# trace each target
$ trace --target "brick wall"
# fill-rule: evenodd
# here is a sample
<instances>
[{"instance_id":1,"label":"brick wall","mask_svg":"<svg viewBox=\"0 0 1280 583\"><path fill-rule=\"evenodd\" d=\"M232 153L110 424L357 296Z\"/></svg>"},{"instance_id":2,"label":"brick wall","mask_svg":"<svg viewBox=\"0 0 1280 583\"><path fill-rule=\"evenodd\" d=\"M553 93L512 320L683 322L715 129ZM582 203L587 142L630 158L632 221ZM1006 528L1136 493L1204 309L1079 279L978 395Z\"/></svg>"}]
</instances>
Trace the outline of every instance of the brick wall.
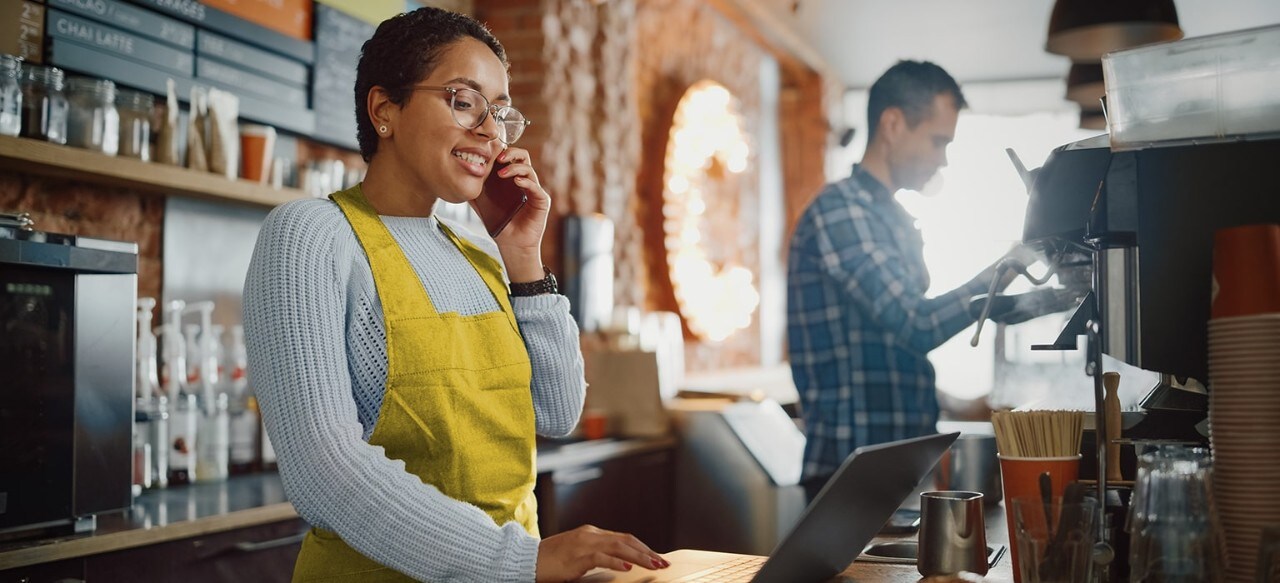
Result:
<instances>
[{"instance_id":1,"label":"brick wall","mask_svg":"<svg viewBox=\"0 0 1280 583\"><path fill-rule=\"evenodd\" d=\"M31 213L37 230L137 242L139 246L138 296L160 297L162 279L162 234L164 203L163 198L120 188L110 188L87 183L35 176L4 171L0 173L0 211L21 211Z\"/></svg>"},{"instance_id":2,"label":"brick wall","mask_svg":"<svg viewBox=\"0 0 1280 583\"><path fill-rule=\"evenodd\" d=\"M678 312L678 307L667 269L663 223L663 165L673 113L679 100L694 83L706 79L722 84L738 99L744 120L759 116L759 67L772 53L709 4L698 0L612 0L597 3L586 0L477 0L476 13L504 44L512 64L512 96L541 130L527 138L543 183L556 200L544 247L547 264L558 267L561 216L574 213L603 213L615 222L615 303ZM824 79L789 62L783 66L782 111L784 179L788 225L822 184L824 151L827 142ZM687 335L690 371L759 363L760 334L754 325L715 345ZM741 178L736 204L739 236L726 253L744 258L748 267L758 267L758 217L750 211L758 206L758 178L751 167Z\"/></svg>"}]
</instances>

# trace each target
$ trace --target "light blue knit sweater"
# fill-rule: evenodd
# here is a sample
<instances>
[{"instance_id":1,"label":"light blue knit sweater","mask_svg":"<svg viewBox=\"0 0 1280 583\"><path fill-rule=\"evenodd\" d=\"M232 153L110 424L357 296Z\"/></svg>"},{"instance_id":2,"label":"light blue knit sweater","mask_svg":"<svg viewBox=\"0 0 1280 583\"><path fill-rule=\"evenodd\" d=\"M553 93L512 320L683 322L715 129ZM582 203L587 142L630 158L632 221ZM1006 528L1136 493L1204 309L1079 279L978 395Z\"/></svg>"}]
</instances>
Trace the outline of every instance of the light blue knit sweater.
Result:
<instances>
[{"instance_id":1,"label":"light blue knit sweater","mask_svg":"<svg viewBox=\"0 0 1280 583\"><path fill-rule=\"evenodd\" d=\"M446 496L406 471L403 462L387 458L382 448L368 444L381 405L387 372L383 316L369 265L351 227L336 204L324 199L289 202L271 211L260 231L244 289L244 317L250 379L257 393L266 427L279 458L279 470L288 496L300 515L312 525L337 532L348 544L373 559L410 576L428 581L534 581L538 541L514 522L499 526L479 508ZM567 434L577 423L586 392L577 330L564 295L513 298L513 307L532 362L532 392L538 434L555 436ZM437 218L383 217L384 222L410 261L437 310L471 316L500 309L480 277L440 229ZM493 240L446 222L456 234L500 259Z\"/></svg>"}]
</instances>

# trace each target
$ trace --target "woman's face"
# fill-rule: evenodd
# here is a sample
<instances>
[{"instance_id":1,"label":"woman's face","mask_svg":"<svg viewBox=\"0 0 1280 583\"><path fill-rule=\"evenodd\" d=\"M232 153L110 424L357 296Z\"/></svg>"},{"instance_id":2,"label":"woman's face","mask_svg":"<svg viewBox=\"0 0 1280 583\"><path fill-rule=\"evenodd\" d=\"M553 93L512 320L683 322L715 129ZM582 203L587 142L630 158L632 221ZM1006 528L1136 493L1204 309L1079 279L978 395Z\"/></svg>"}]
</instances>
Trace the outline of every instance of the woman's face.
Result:
<instances>
[{"instance_id":1,"label":"woman's face","mask_svg":"<svg viewBox=\"0 0 1280 583\"><path fill-rule=\"evenodd\" d=\"M455 121L451 111L451 93L437 90L414 90L406 99L394 121L394 160L401 168L401 175L415 181L415 191L454 203L464 203L478 196L497 156L503 150L503 143L498 139L497 126L490 114L478 128L466 129ZM486 44L471 37L464 37L446 48L434 69L415 85L474 89L496 104L509 104L507 71L500 60Z\"/></svg>"}]
</instances>

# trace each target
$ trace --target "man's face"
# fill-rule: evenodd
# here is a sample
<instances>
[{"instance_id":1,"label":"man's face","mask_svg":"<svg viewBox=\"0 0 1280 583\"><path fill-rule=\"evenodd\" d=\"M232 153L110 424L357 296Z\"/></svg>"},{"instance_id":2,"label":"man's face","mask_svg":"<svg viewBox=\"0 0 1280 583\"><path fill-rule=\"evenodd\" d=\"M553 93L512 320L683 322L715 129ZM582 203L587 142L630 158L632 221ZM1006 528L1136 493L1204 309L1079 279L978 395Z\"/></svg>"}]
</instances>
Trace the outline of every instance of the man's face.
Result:
<instances>
[{"instance_id":1,"label":"man's face","mask_svg":"<svg viewBox=\"0 0 1280 583\"><path fill-rule=\"evenodd\" d=\"M959 113L951 94L943 93L935 96L931 111L912 128L904 118L900 119L898 125L890 131L889 165L892 178L897 187L919 191L939 169L947 165L946 148L954 138Z\"/></svg>"}]
</instances>

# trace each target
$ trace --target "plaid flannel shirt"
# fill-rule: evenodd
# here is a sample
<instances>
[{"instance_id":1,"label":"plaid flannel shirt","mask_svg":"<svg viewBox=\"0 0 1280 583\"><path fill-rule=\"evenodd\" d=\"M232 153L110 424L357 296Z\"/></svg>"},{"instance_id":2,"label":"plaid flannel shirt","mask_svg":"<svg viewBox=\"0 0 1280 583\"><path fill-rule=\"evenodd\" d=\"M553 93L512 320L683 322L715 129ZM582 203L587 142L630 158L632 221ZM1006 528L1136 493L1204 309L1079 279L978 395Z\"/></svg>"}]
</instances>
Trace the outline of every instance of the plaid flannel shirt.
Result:
<instances>
[{"instance_id":1,"label":"plaid flannel shirt","mask_svg":"<svg viewBox=\"0 0 1280 583\"><path fill-rule=\"evenodd\" d=\"M989 282L978 278L934 299L924 297L930 281L923 257L923 241L913 218L876 179L856 164L850 177L828 185L802 214L792 237L788 258L787 316L789 359L801 401L806 430L804 478L830 476L856 447L934 433L938 414L934 369L925 355L975 321L965 308L971 296L985 292Z\"/></svg>"}]
</instances>

